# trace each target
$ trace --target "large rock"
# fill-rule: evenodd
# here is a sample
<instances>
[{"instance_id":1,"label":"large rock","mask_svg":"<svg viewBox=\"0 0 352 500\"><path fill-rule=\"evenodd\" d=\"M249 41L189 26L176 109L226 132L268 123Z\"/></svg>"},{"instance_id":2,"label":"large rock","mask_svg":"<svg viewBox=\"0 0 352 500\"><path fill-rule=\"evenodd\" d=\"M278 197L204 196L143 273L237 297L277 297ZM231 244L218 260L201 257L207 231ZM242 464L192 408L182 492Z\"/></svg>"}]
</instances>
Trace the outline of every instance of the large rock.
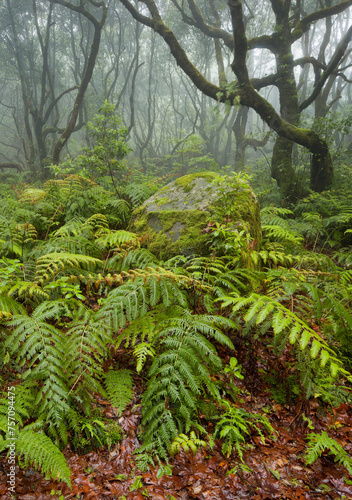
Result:
<instances>
[{"instance_id":1,"label":"large rock","mask_svg":"<svg viewBox=\"0 0 352 500\"><path fill-rule=\"evenodd\" d=\"M235 186L221 185L214 184L214 181L221 181L222 177L212 172L187 175L176 180L167 185L147 200L133 214L132 230L140 234L149 234L149 240L148 249L161 259L167 259L178 254L209 254L209 245L206 244L209 239L209 234L201 233L209 221L224 222L215 216L218 211L217 206L224 197L224 192L230 194L234 201L231 212L231 225L244 230L256 241L256 248L260 247L261 238L259 203L254 193L247 183L241 179L235 180Z\"/></svg>"}]
</instances>

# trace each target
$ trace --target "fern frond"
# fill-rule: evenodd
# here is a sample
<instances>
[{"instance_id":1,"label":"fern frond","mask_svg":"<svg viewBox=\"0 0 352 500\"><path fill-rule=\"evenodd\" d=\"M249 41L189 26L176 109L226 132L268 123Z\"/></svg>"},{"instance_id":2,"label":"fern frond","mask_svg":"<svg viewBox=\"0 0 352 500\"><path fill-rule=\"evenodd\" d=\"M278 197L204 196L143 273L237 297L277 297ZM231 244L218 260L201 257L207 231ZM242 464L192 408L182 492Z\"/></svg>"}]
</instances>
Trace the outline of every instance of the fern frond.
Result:
<instances>
[{"instance_id":1,"label":"fern frond","mask_svg":"<svg viewBox=\"0 0 352 500\"><path fill-rule=\"evenodd\" d=\"M43 381L38 392L35 404L38 405L38 414L48 416L59 408L63 411L67 409L67 398L68 392L66 387L62 364L63 355L62 346L62 333L53 326L41 321L40 315L34 311L32 317L15 315L9 325L15 328L7 338L4 345L12 353L16 353L18 362L28 360L28 365L27 370L23 375L23 380L34 381Z\"/></svg>"},{"instance_id":2,"label":"fern frond","mask_svg":"<svg viewBox=\"0 0 352 500\"><path fill-rule=\"evenodd\" d=\"M59 237L66 238L72 236L77 236L81 234L82 230L82 226L84 222L84 219L79 217L74 217L63 226L53 232L52 236L56 238Z\"/></svg>"},{"instance_id":3,"label":"fern frond","mask_svg":"<svg viewBox=\"0 0 352 500\"><path fill-rule=\"evenodd\" d=\"M121 415L126 407L131 401L133 397L133 380L131 375L132 371L125 369L119 370L109 370L105 377L105 384L108 397L113 407L117 408L119 412L119 415Z\"/></svg>"},{"instance_id":4,"label":"fern frond","mask_svg":"<svg viewBox=\"0 0 352 500\"><path fill-rule=\"evenodd\" d=\"M0 319L5 319L10 318L11 315L22 314L26 314L26 311L23 305L13 298L8 295L8 287L1 288L0 301Z\"/></svg>"},{"instance_id":5,"label":"fern frond","mask_svg":"<svg viewBox=\"0 0 352 500\"><path fill-rule=\"evenodd\" d=\"M107 205L112 207L114 209L114 213L116 213L116 216L120 218L123 222L127 222L128 221L131 214L131 209L130 205L126 200L122 199L118 199L114 200L109 200L107 204Z\"/></svg>"},{"instance_id":6,"label":"fern frond","mask_svg":"<svg viewBox=\"0 0 352 500\"><path fill-rule=\"evenodd\" d=\"M161 302L166 307L172 305L186 305L185 297L179 285L187 286L195 282L186 276L180 276L160 268L148 268L145 270L131 270L127 273L122 273L123 278L129 280L118 288L110 292L106 299L102 300L102 308L97 312L97 320L104 319L115 330L123 327L128 323L135 320L139 317L143 316L148 312L149 308L153 308Z\"/></svg>"},{"instance_id":7,"label":"fern frond","mask_svg":"<svg viewBox=\"0 0 352 500\"><path fill-rule=\"evenodd\" d=\"M76 268L90 268L102 263L100 260L95 258L84 255L64 253L50 253L52 254L47 254L39 258L36 263L36 271L35 282L42 285L47 281L53 280L59 273L65 272L67 268L71 269Z\"/></svg>"},{"instance_id":8,"label":"fern frond","mask_svg":"<svg viewBox=\"0 0 352 500\"><path fill-rule=\"evenodd\" d=\"M306 322L301 319L294 313L276 300L270 297L253 293L246 298L226 297L220 299L223 303L223 308L231 305L234 313L242 309L247 308L247 312L244 318L246 322L254 321L258 325L268 319L269 319L275 335L279 335L284 331L288 333L287 338L292 345L297 344L301 350L309 351L312 356L320 359L320 365L323 367L329 362L331 374L335 377L339 373L345 375L349 374L343 369L342 364L334 350L321 338L319 334L309 327Z\"/></svg>"},{"instance_id":9,"label":"fern frond","mask_svg":"<svg viewBox=\"0 0 352 500\"><path fill-rule=\"evenodd\" d=\"M352 459L344 449L339 442L332 438L323 430L320 434L314 433L309 433L307 437L308 441L308 445L306 453L306 464L311 464L315 462L322 454L325 450L329 449L329 454L331 454L335 457L335 461L344 466L345 466L351 476L352 476Z\"/></svg>"},{"instance_id":10,"label":"fern frond","mask_svg":"<svg viewBox=\"0 0 352 500\"><path fill-rule=\"evenodd\" d=\"M146 200L153 194L153 189L143 184L129 183L125 189L125 193L132 203L133 208L135 208L142 204Z\"/></svg>"},{"instance_id":11,"label":"fern frond","mask_svg":"<svg viewBox=\"0 0 352 500\"><path fill-rule=\"evenodd\" d=\"M95 240L87 238L81 234L75 236L59 237L53 237L44 243L35 247L29 254L27 258L36 259L47 254L58 253L80 254L98 258L101 256L101 252L97 246Z\"/></svg>"},{"instance_id":12,"label":"fern frond","mask_svg":"<svg viewBox=\"0 0 352 500\"><path fill-rule=\"evenodd\" d=\"M97 239L97 243L101 249L117 248L124 244L132 244L135 246L139 246L141 238L134 233L122 230L112 232Z\"/></svg>"},{"instance_id":13,"label":"fern frond","mask_svg":"<svg viewBox=\"0 0 352 500\"><path fill-rule=\"evenodd\" d=\"M170 455L173 456L180 452L181 447L187 454L191 450L195 455L199 447L206 447L206 442L202 440L198 439L194 431L191 431L190 435L188 436L182 433L177 436L172 443L170 449Z\"/></svg>"},{"instance_id":14,"label":"fern frond","mask_svg":"<svg viewBox=\"0 0 352 500\"><path fill-rule=\"evenodd\" d=\"M46 195L46 191L42 189L36 188L28 188L23 191L23 192L20 197L19 201L22 202L28 202L32 204L33 205L40 201L44 199Z\"/></svg>"},{"instance_id":15,"label":"fern frond","mask_svg":"<svg viewBox=\"0 0 352 500\"><path fill-rule=\"evenodd\" d=\"M24 297L22 296L36 299L41 301L49 299L49 294L43 290L41 286L36 283L18 280L13 286L9 289L8 294L10 297L15 295L19 298Z\"/></svg>"},{"instance_id":16,"label":"fern frond","mask_svg":"<svg viewBox=\"0 0 352 500\"><path fill-rule=\"evenodd\" d=\"M18 438L16 441L16 450L20 457L23 459L25 466L32 465L37 469L39 469L46 475L55 480L62 481L71 486L71 479L70 481L71 472L62 453L53 443L50 438L45 435L24 428L19 434Z\"/></svg>"},{"instance_id":17,"label":"fern frond","mask_svg":"<svg viewBox=\"0 0 352 500\"><path fill-rule=\"evenodd\" d=\"M267 238L299 245L303 243L303 238L293 231L287 228L284 228L278 225L262 224L262 230L264 234Z\"/></svg>"},{"instance_id":18,"label":"fern frond","mask_svg":"<svg viewBox=\"0 0 352 500\"><path fill-rule=\"evenodd\" d=\"M132 269L140 269L145 270L147 267L158 264L158 259L148 250L144 248L138 248L130 247L130 248L119 250L121 251L116 251L114 256L107 260L106 265L106 270L113 270L118 273L125 272Z\"/></svg>"},{"instance_id":19,"label":"fern frond","mask_svg":"<svg viewBox=\"0 0 352 500\"><path fill-rule=\"evenodd\" d=\"M102 392L100 381L103 374L102 363L107 351L106 347L111 338L110 333L110 329L105 325L95 321L94 314L87 311L82 311L83 315L74 320L73 325L67 332L65 337L66 341L63 347L64 359L64 363L63 367L66 374L67 384L71 387L70 391L81 398L87 397L91 391Z\"/></svg>"},{"instance_id":20,"label":"fern frond","mask_svg":"<svg viewBox=\"0 0 352 500\"><path fill-rule=\"evenodd\" d=\"M109 229L109 224L105 215L97 213L96 213L86 220L82 226L82 231L88 229L92 232L94 236L99 235L99 233Z\"/></svg>"},{"instance_id":21,"label":"fern frond","mask_svg":"<svg viewBox=\"0 0 352 500\"><path fill-rule=\"evenodd\" d=\"M265 443L264 436L259 426L261 424L270 435L273 435L275 432L268 419L263 415L250 413L243 409L233 406L226 400L221 400L221 404L224 408L224 412L216 426L214 436L214 438L219 437L224 440L222 451L228 458L232 452L234 447L237 451L241 460L243 460L242 444L245 443L246 435L250 435L250 429L256 430Z\"/></svg>"},{"instance_id":22,"label":"fern frond","mask_svg":"<svg viewBox=\"0 0 352 500\"><path fill-rule=\"evenodd\" d=\"M16 421L20 427L23 427L25 421L34 415L35 411L35 407L34 403L37 390L35 382L23 382L15 386L14 387L14 395L15 395L13 404L14 406L16 417ZM8 399L2 398L0 401L0 422L3 416L7 422L8 416ZM0 430L7 434L8 428L2 428L0 423Z\"/></svg>"},{"instance_id":23,"label":"fern frond","mask_svg":"<svg viewBox=\"0 0 352 500\"><path fill-rule=\"evenodd\" d=\"M164 457L172 442L180 432L188 432L193 424L193 417L196 411L198 400L205 389L210 393L213 398L219 399L218 391L210 376L210 372L218 370L221 366L221 361L217 354L214 346L206 337L211 337L232 349L232 343L220 330L216 325L223 326L232 324L228 319L211 316L192 316L187 310L181 317L171 318L165 321L154 343L158 347L159 355L155 357L149 372L149 380L147 389L143 396L143 412L142 423L147 429L144 438L144 449L155 446Z\"/></svg>"}]
</instances>

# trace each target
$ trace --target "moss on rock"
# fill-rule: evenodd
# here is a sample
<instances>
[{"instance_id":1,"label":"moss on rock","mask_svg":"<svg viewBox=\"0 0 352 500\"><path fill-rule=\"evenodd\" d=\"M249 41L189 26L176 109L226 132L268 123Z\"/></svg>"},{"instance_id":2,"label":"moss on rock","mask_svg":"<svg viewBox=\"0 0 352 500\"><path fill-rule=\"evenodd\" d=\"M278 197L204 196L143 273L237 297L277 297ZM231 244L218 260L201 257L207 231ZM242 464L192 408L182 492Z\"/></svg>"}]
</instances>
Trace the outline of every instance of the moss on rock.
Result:
<instances>
[{"instance_id":1,"label":"moss on rock","mask_svg":"<svg viewBox=\"0 0 352 500\"><path fill-rule=\"evenodd\" d=\"M166 259L179 254L188 255L209 253L209 235L200 233L209 220L215 220L216 207L223 197L224 187L214 184L214 180L221 180L221 176L212 172L193 174L182 177L164 187L157 193L150 198L140 207L134 211L131 228L135 232L149 236L148 249L160 259ZM235 207L232 220L241 225L258 242L257 249L260 244L261 238L259 206L257 199L248 184L242 180L238 180L238 184Z\"/></svg>"}]
</instances>

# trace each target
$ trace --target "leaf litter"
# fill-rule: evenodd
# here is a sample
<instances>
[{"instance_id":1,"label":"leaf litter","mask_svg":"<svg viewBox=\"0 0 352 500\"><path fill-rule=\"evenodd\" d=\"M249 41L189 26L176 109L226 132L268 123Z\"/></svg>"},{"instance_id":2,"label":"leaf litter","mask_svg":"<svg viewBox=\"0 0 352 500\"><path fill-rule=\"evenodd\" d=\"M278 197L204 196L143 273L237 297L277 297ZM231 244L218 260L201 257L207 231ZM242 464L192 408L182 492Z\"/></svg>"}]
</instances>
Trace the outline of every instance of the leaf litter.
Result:
<instances>
[{"instance_id":1,"label":"leaf litter","mask_svg":"<svg viewBox=\"0 0 352 500\"><path fill-rule=\"evenodd\" d=\"M121 416L100 396L96 395L96 405L100 407L106 418L116 420L120 426L123 434L123 440L109 449L104 448L81 455L74 453L68 445L63 451L72 472L72 490L66 484L46 479L38 472L29 468L25 470L16 465L16 495L11 497L6 486L8 466L5 454L0 455L0 500L15 498L19 500L96 499L144 500L148 498L154 500L233 500L240 499L263 500L268 499L291 500L321 499L334 500L341 499L352 500L352 479L345 468L334 461L334 457L325 453L312 464L307 466L305 462L306 437L313 427L316 432L325 431L340 443L348 453L352 456L352 404L342 404L337 408L323 406L315 399L306 402L297 398L289 403L278 402L273 399L268 383L256 375L263 366L287 366L286 360L275 360L273 354L257 343L255 356L251 355L251 359L239 359L246 372L244 381L235 380L240 391L239 405L251 413L266 413L278 437L265 437L265 444L255 433L246 439L242 463L235 450L227 459L221 452L221 442L216 439L212 451L209 447L199 449L195 455L191 451L186 454L183 450L169 461L172 474L159 476L159 464L145 472L138 470L133 452L140 446L138 433L141 416L141 402L142 384L137 380L134 399ZM202 415L201 423L212 434L214 425ZM229 354L220 351L225 363Z\"/></svg>"}]
</instances>

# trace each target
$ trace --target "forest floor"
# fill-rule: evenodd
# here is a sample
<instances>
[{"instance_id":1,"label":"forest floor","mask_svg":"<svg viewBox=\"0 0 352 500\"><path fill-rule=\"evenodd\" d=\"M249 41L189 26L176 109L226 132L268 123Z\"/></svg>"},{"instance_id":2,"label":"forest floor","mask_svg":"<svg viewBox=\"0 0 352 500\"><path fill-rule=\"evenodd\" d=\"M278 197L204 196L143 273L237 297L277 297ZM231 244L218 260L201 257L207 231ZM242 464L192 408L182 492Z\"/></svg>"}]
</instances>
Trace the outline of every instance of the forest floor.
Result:
<instances>
[{"instance_id":1,"label":"forest floor","mask_svg":"<svg viewBox=\"0 0 352 500\"><path fill-rule=\"evenodd\" d=\"M167 500L197 499L201 500L268 499L295 500L312 499L352 499L352 479L345 468L334 463L334 457L325 453L312 465L306 466L304 455L307 443L306 437L313 425L315 432L325 431L342 445L348 453L352 456L352 405L342 404L337 408L322 406L315 399L307 403L296 397L293 403L277 402L278 396L273 398L275 384L264 383L259 374L262 368L273 368L280 380L288 376L279 368L286 366L289 352L284 352L279 359L261 345L256 343L250 357L242 348L236 354L245 371L245 380L236 382L240 389L239 404L249 412L266 414L277 433L277 439L266 437L264 444L259 435L248 436L243 456L246 467L242 467L236 451L227 459L221 452L221 443L216 440L213 450L201 448L195 455L183 451L170 460L172 475L157 476L158 466L148 472L141 472L136 468L133 452L139 445L137 434L140 420L142 384L141 379L136 377L135 396L133 401L119 417L109 403L96 396L96 404L102 408L105 416L118 421L124 433L123 440L110 450L102 449L80 455L66 448L64 454L72 473L72 490L66 484L44 479L38 472L31 469L23 470L16 466L16 495L11 497L6 486L8 464L4 453L0 457L0 500L16 499L25 500L74 499ZM201 424L211 433L215 424L211 421L201 417ZM219 347L220 354L227 364L230 354ZM125 353L120 360L128 364Z\"/></svg>"}]
</instances>

